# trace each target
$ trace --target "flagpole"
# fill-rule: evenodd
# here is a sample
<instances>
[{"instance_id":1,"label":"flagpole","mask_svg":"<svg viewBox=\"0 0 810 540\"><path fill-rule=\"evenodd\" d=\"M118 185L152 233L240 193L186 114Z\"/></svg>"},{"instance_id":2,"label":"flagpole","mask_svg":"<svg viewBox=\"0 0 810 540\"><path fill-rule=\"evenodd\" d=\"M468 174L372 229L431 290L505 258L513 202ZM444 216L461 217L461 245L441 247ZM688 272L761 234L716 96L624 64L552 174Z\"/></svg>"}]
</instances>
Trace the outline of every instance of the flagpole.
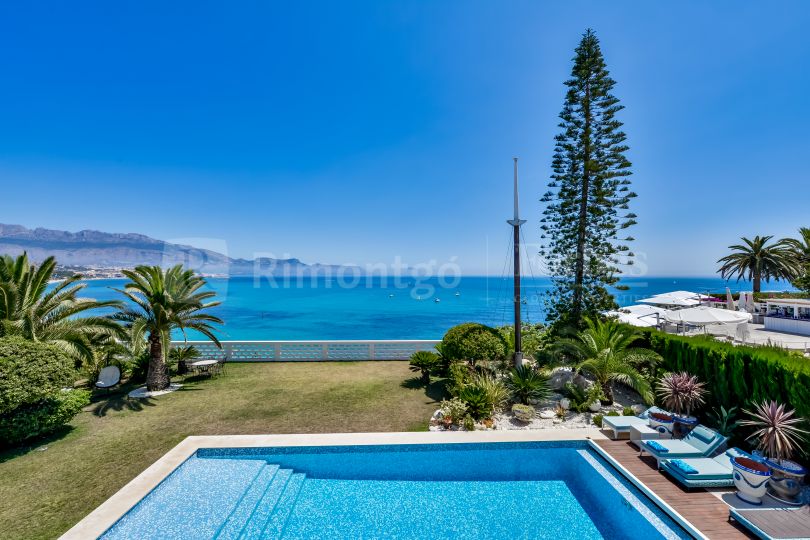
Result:
<instances>
[{"instance_id":1,"label":"flagpole","mask_svg":"<svg viewBox=\"0 0 810 540\"><path fill-rule=\"evenodd\" d=\"M523 358L521 332L521 286L520 279L521 275L520 268L520 226L526 221L519 218L518 175L518 157L513 158L514 166L513 193L514 215L513 219L506 222L513 226L513 253L514 269L513 273L514 291L514 328L515 344L514 363L517 368L523 365Z\"/></svg>"}]
</instances>

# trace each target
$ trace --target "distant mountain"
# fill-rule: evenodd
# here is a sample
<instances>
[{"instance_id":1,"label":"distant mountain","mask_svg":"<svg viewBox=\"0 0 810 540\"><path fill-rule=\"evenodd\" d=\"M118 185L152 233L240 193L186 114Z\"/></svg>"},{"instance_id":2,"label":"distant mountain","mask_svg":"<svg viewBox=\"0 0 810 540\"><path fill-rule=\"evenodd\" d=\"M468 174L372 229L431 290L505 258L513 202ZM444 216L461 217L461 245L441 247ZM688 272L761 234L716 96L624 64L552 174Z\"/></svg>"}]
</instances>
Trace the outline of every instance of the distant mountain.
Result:
<instances>
[{"instance_id":1,"label":"distant mountain","mask_svg":"<svg viewBox=\"0 0 810 540\"><path fill-rule=\"evenodd\" d=\"M306 264L297 259L281 259L263 258L255 260L235 259L214 251L171 243L134 233L108 233L86 229L75 233L41 228L31 229L18 225L0 224L0 254L16 255L27 252L30 259L39 262L49 256L55 256L60 266L87 266L109 268L129 268L141 264L169 266L180 263L201 273L213 274L252 275L257 272L262 275L268 275L328 273L344 268L336 265Z\"/></svg>"}]
</instances>

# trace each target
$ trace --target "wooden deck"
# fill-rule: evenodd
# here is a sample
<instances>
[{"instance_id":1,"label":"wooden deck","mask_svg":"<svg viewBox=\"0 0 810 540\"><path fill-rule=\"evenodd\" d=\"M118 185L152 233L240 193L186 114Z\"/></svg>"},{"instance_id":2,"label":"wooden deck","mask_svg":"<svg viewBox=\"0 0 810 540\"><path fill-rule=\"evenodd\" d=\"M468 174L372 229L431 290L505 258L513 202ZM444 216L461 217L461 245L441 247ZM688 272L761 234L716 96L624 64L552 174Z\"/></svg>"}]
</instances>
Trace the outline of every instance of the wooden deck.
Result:
<instances>
[{"instance_id":1,"label":"wooden deck","mask_svg":"<svg viewBox=\"0 0 810 540\"><path fill-rule=\"evenodd\" d=\"M776 538L790 539L807 538L810 534L810 514L806 509L770 509L738 510L740 516L771 537Z\"/></svg>"},{"instance_id":2,"label":"wooden deck","mask_svg":"<svg viewBox=\"0 0 810 540\"><path fill-rule=\"evenodd\" d=\"M626 440L597 440L596 443L647 487L707 537L711 539L729 540L755 538L736 523L729 521L729 507L720 499L703 489L687 490L664 474L657 470L655 459L647 455L640 459L638 449Z\"/></svg>"}]
</instances>

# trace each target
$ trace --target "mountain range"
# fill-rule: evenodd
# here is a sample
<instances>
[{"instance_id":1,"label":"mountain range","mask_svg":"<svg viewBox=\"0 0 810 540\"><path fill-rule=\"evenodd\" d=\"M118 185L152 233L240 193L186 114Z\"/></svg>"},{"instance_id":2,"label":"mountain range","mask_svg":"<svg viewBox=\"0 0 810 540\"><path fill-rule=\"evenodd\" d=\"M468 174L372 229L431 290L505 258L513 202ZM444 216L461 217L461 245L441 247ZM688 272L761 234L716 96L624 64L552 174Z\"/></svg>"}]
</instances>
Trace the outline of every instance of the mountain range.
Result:
<instances>
[{"instance_id":1,"label":"mountain range","mask_svg":"<svg viewBox=\"0 0 810 540\"><path fill-rule=\"evenodd\" d=\"M74 266L110 268L130 268L140 264L168 266L180 264L204 274L252 275L256 274L269 275L327 274L344 267L336 265L306 264L295 258L289 259L260 258L256 260L233 258L214 251L181 244L176 244L133 233L109 233L92 230L73 232L40 228L31 229L18 225L0 224L0 254L18 255L26 251L32 261L39 262L50 256L54 256L61 267Z\"/></svg>"}]
</instances>

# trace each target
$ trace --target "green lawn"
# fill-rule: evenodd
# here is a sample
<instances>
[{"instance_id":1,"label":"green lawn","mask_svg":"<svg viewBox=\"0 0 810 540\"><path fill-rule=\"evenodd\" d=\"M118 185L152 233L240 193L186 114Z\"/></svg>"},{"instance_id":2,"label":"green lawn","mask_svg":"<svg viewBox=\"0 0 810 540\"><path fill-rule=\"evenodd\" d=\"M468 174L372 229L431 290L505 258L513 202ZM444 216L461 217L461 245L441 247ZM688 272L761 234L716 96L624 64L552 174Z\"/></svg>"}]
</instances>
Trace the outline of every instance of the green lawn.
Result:
<instances>
[{"instance_id":1,"label":"green lawn","mask_svg":"<svg viewBox=\"0 0 810 540\"><path fill-rule=\"evenodd\" d=\"M56 538L188 435L401 431L423 430L443 391L442 383L434 383L426 389L416 384L406 362L359 362L351 363L229 364L224 375L213 379L186 380L182 390L151 400L127 400L121 392L101 397L76 418L66 432L28 448L0 453L0 538Z\"/></svg>"}]
</instances>

